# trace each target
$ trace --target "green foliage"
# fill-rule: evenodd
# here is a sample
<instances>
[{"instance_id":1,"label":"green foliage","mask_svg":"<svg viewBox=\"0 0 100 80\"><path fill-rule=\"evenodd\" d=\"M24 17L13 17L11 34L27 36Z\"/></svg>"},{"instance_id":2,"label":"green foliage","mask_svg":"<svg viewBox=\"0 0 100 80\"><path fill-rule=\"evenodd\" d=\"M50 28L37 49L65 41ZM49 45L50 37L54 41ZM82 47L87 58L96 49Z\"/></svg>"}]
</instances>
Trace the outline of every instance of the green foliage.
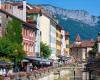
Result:
<instances>
[{"instance_id":1,"label":"green foliage","mask_svg":"<svg viewBox=\"0 0 100 80\"><path fill-rule=\"evenodd\" d=\"M6 29L6 35L5 33L6 39L7 37L10 41L20 44L22 43L22 33L21 22L13 18L12 20L8 22Z\"/></svg>"},{"instance_id":2,"label":"green foliage","mask_svg":"<svg viewBox=\"0 0 100 80\"><path fill-rule=\"evenodd\" d=\"M0 57L0 61L11 62L11 60L9 58L5 57Z\"/></svg>"},{"instance_id":3,"label":"green foliage","mask_svg":"<svg viewBox=\"0 0 100 80\"><path fill-rule=\"evenodd\" d=\"M97 45L96 41L94 46L93 47L93 51L92 49L93 53L95 53L96 55L97 51Z\"/></svg>"},{"instance_id":4,"label":"green foliage","mask_svg":"<svg viewBox=\"0 0 100 80\"><path fill-rule=\"evenodd\" d=\"M40 53L41 51L40 56L44 58L48 58L51 54L51 50L49 46L48 45L43 43L44 42L41 42L40 47Z\"/></svg>"},{"instance_id":5,"label":"green foliage","mask_svg":"<svg viewBox=\"0 0 100 80\"><path fill-rule=\"evenodd\" d=\"M12 20L8 22L6 29L6 32L4 37L0 38L0 52L7 54L7 58L8 56L10 60L14 61L14 56L15 58L17 63L19 63L19 61L23 59L25 57L25 53L22 47L22 31L21 22L15 19L12 19Z\"/></svg>"}]
</instances>

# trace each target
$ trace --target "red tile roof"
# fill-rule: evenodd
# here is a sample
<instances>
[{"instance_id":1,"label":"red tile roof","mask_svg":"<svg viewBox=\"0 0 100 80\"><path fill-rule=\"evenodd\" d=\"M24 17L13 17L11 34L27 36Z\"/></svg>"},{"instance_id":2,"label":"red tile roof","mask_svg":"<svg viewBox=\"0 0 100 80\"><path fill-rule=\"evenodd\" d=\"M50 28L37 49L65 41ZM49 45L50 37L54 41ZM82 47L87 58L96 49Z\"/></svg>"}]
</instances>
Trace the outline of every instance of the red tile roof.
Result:
<instances>
[{"instance_id":1,"label":"red tile roof","mask_svg":"<svg viewBox=\"0 0 100 80\"><path fill-rule=\"evenodd\" d=\"M28 27L36 29L36 24L37 24L34 20L32 23L28 22L25 22L13 15L2 9L0 9L0 13L1 12L11 17L15 18L20 21L25 25Z\"/></svg>"},{"instance_id":2,"label":"red tile roof","mask_svg":"<svg viewBox=\"0 0 100 80\"><path fill-rule=\"evenodd\" d=\"M80 35L78 34L74 42L80 42L81 40Z\"/></svg>"},{"instance_id":3,"label":"red tile roof","mask_svg":"<svg viewBox=\"0 0 100 80\"><path fill-rule=\"evenodd\" d=\"M27 14L39 13L43 14L49 18L53 21L55 22L56 26L60 28L60 29L64 29L51 17L53 16L51 16L45 11L40 7L33 7L33 9L27 10Z\"/></svg>"},{"instance_id":4,"label":"red tile roof","mask_svg":"<svg viewBox=\"0 0 100 80\"><path fill-rule=\"evenodd\" d=\"M95 42L90 40L91 41L82 41L81 45L79 46L84 47L93 47Z\"/></svg>"},{"instance_id":5,"label":"red tile roof","mask_svg":"<svg viewBox=\"0 0 100 80\"><path fill-rule=\"evenodd\" d=\"M10 3L11 5L16 6L22 6L24 4L21 2L16 2L14 3Z\"/></svg>"},{"instance_id":6,"label":"red tile roof","mask_svg":"<svg viewBox=\"0 0 100 80\"><path fill-rule=\"evenodd\" d=\"M26 13L28 14L39 13L41 12L41 9L37 8L32 8L34 9L27 10Z\"/></svg>"},{"instance_id":7,"label":"red tile roof","mask_svg":"<svg viewBox=\"0 0 100 80\"><path fill-rule=\"evenodd\" d=\"M38 23L35 21L31 20L27 20L26 23L28 23L32 25L36 25Z\"/></svg>"},{"instance_id":8,"label":"red tile roof","mask_svg":"<svg viewBox=\"0 0 100 80\"><path fill-rule=\"evenodd\" d=\"M84 40L78 43L75 43L75 42L71 45L69 46L72 48L76 48L74 47L78 48L76 47L81 48L93 47L95 43L95 41L89 40Z\"/></svg>"}]
</instances>

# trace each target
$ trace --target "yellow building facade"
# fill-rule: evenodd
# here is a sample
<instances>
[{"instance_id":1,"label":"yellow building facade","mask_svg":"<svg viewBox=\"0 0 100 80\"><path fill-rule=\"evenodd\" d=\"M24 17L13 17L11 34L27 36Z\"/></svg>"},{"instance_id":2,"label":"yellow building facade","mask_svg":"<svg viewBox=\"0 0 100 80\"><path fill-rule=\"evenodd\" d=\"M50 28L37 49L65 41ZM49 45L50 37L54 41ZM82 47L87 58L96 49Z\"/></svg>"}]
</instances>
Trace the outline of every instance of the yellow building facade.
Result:
<instances>
[{"instance_id":1,"label":"yellow building facade","mask_svg":"<svg viewBox=\"0 0 100 80\"><path fill-rule=\"evenodd\" d=\"M56 56L60 56L61 54L61 38L62 40L61 30L60 26L57 25L56 30Z\"/></svg>"},{"instance_id":2,"label":"yellow building facade","mask_svg":"<svg viewBox=\"0 0 100 80\"><path fill-rule=\"evenodd\" d=\"M69 46L70 42L70 37L69 33L65 33L65 42L66 46L65 51L66 55L65 53L66 56L70 56L70 50Z\"/></svg>"}]
</instances>

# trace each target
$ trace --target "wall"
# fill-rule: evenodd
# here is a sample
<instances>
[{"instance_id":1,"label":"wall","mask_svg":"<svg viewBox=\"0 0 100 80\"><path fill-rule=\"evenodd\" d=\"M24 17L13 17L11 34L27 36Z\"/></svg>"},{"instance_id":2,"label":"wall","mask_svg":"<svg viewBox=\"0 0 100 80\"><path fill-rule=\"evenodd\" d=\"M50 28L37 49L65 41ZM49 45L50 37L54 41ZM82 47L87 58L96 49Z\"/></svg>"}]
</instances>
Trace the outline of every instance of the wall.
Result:
<instances>
[{"instance_id":1,"label":"wall","mask_svg":"<svg viewBox=\"0 0 100 80\"><path fill-rule=\"evenodd\" d=\"M42 42L48 44L46 45L50 45L50 22L49 18L43 15L40 17L40 26L41 36L41 40Z\"/></svg>"},{"instance_id":2,"label":"wall","mask_svg":"<svg viewBox=\"0 0 100 80\"><path fill-rule=\"evenodd\" d=\"M82 51L82 59L85 60L86 58L87 52L85 48L83 48Z\"/></svg>"},{"instance_id":3,"label":"wall","mask_svg":"<svg viewBox=\"0 0 100 80\"><path fill-rule=\"evenodd\" d=\"M72 49L71 53L76 59L77 60L79 61L82 60L82 48L72 48L71 51Z\"/></svg>"},{"instance_id":4,"label":"wall","mask_svg":"<svg viewBox=\"0 0 100 80\"><path fill-rule=\"evenodd\" d=\"M23 3L22 7L23 5L23 9L19 9L17 5L16 7L14 4L14 6L8 3L4 5L6 5L6 6L5 10L9 13L12 14L20 19L24 21L26 21L26 1L21 2Z\"/></svg>"},{"instance_id":5,"label":"wall","mask_svg":"<svg viewBox=\"0 0 100 80\"><path fill-rule=\"evenodd\" d=\"M56 27L54 26L57 26L52 24L54 23L51 23L50 30L50 41L51 53L51 57L49 58L55 58L56 56Z\"/></svg>"},{"instance_id":6,"label":"wall","mask_svg":"<svg viewBox=\"0 0 100 80\"><path fill-rule=\"evenodd\" d=\"M41 36L40 32L41 34L40 29L40 15L38 14L33 14L33 20L36 20L37 22L37 24L36 28L38 29L35 34L36 38L35 43L35 53L38 55L36 56L40 56L40 43L41 39L40 40Z\"/></svg>"},{"instance_id":7,"label":"wall","mask_svg":"<svg viewBox=\"0 0 100 80\"><path fill-rule=\"evenodd\" d=\"M16 77L18 78L17 79L24 80L55 80L59 78L59 77L62 78L65 76L70 78L70 76L73 76L73 68L69 68L71 69L64 67L60 68L56 69L58 68L53 69L50 69L42 72L40 71L36 72L32 72L28 73L24 72L16 73L7 77L7 79L4 79L2 80L8 80L8 79L11 80L16 80ZM82 73L78 72L80 71L83 71L83 68L79 69L79 71L76 69L74 69L76 73L75 75L78 76L82 77ZM18 77L16 76L20 76ZM85 75L84 77L86 77ZM58 71L59 71L59 72L58 73ZM67 80L67 79L66 78L66 80Z\"/></svg>"},{"instance_id":8,"label":"wall","mask_svg":"<svg viewBox=\"0 0 100 80\"><path fill-rule=\"evenodd\" d=\"M97 46L98 48L98 53L100 53L100 43L99 41L97 45L99 46Z\"/></svg>"},{"instance_id":9,"label":"wall","mask_svg":"<svg viewBox=\"0 0 100 80\"><path fill-rule=\"evenodd\" d=\"M36 56L35 51L35 33L34 29L30 28L29 27L24 25L22 29L23 41L23 46L24 50L27 54L27 56Z\"/></svg>"},{"instance_id":10,"label":"wall","mask_svg":"<svg viewBox=\"0 0 100 80\"><path fill-rule=\"evenodd\" d=\"M66 46L65 41L65 31L63 30L61 30L62 37L61 44L61 55L64 56L66 52L65 51Z\"/></svg>"},{"instance_id":11,"label":"wall","mask_svg":"<svg viewBox=\"0 0 100 80\"><path fill-rule=\"evenodd\" d=\"M66 41L65 39L66 49L65 48L66 52L66 56L70 56L70 51L69 44L70 38L69 40L69 35L66 35L65 37Z\"/></svg>"},{"instance_id":12,"label":"wall","mask_svg":"<svg viewBox=\"0 0 100 80\"><path fill-rule=\"evenodd\" d=\"M33 29L28 27L24 28L25 27L24 25L22 29L23 43L23 47L28 56L35 56L35 51L34 53L35 49L35 47L34 49L35 45L34 43L35 41L35 33ZM5 34L5 29L7 24L9 20L12 20L12 17L8 16L8 15L1 12L0 11L0 15L1 19L0 17L1 25L0 29L1 29L0 33L1 37Z\"/></svg>"},{"instance_id":13,"label":"wall","mask_svg":"<svg viewBox=\"0 0 100 80\"><path fill-rule=\"evenodd\" d=\"M61 55L61 41L62 35L61 34L61 30L58 26L56 29L56 50L57 48L56 54L57 56Z\"/></svg>"},{"instance_id":14,"label":"wall","mask_svg":"<svg viewBox=\"0 0 100 80\"><path fill-rule=\"evenodd\" d=\"M7 24L10 19L11 21L11 17L10 17L7 15L1 12L0 13L0 26L1 24L0 31L0 36L2 37L5 33L5 29Z\"/></svg>"}]
</instances>

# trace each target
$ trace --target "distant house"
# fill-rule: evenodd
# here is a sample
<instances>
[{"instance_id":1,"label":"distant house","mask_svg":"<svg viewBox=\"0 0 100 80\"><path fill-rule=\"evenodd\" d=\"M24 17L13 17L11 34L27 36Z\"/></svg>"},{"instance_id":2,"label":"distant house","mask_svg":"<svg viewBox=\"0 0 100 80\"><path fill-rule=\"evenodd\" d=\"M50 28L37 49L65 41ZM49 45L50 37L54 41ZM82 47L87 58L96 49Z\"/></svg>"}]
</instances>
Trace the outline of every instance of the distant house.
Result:
<instances>
[{"instance_id":1,"label":"distant house","mask_svg":"<svg viewBox=\"0 0 100 80\"><path fill-rule=\"evenodd\" d=\"M95 42L92 40L81 40L80 35L78 34L74 42L73 43L72 45L71 43L70 49L71 55L78 61L86 61L86 60L88 56L88 52L94 48L91 47L93 47Z\"/></svg>"}]
</instances>

